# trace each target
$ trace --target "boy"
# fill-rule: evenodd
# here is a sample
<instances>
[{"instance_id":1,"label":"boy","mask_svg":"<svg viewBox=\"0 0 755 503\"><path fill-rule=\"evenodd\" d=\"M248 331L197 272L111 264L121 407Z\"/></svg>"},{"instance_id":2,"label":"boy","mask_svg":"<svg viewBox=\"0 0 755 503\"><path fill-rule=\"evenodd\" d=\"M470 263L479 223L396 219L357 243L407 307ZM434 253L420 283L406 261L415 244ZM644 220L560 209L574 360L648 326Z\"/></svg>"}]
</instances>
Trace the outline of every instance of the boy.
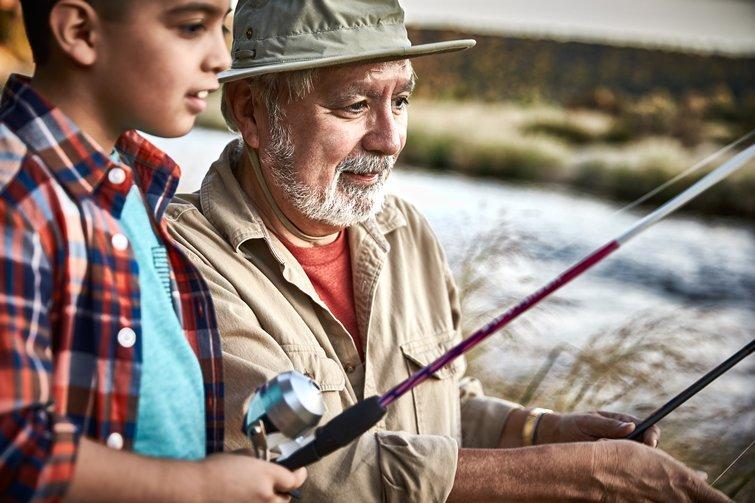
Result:
<instances>
[{"instance_id":1,"label":"boy","mask_svg":"<svg viewBox=\"0 0 755 503\"><path fill-rule=\"evenodd\" d=\"M203 279L168 239L161 216L176 187L180 170L169 158L132 130L137 129L165 137L185 134L206 105L205 96L218 86L216 75L230 64L222 30L229 0L22 0L25 24L37 67L32 80L13 75L5 88L0 105L0 403L0 500L59 500L65 495L73 500L285 500L280 494L301 485L305 476L243 455L212 454L223 449L223 393L220 349L213 308Z\"/></svg>"}]
</instances>

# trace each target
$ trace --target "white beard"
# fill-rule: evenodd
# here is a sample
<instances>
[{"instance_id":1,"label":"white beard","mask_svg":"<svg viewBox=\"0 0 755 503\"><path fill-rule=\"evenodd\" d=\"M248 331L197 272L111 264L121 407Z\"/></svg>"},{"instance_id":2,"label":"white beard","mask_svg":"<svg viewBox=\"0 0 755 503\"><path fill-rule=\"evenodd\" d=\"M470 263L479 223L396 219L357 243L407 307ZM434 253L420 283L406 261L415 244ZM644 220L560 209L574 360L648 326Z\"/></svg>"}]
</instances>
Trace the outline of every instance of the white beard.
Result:
<instances>
[{"instance_id":1,"label":"white beard","mask_svg":"<svg viewBox=\"0 0 755 503\"><path fill-rule=\"evenodd\" d=\"M330 185L322 189L307 185L297 178L298 174L293 165L294 148L289 131L279 124L278 120L271 123L270 145L260 153L260 158L268 161L273 168L270 172L272 180L276 187L283 192L292 206L308 219L335 227L344 228L363 222L379 212L385 202L385 183L395 163L395 158L391 156L367 155L353 156L346 159L337 166L335 175ZM346 177L341 176L344 171L359 174L378 174L378 180L369 186L350 183Z\"/></svg>"}]
</instances>

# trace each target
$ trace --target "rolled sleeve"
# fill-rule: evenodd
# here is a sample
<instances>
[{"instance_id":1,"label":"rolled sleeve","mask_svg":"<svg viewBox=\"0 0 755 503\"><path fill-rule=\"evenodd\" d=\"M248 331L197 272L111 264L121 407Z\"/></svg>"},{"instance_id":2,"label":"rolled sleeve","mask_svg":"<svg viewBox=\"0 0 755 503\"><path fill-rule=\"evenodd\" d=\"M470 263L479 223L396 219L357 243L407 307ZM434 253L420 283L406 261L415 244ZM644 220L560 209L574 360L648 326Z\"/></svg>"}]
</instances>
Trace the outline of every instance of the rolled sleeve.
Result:
<instances>
[{"instance_id":1,"label":"rolled sleeve","mask_svg":"<svg viewBox=\"0 0 755 503\"><path fill-rule=\"evenodd\" d=\"M459 448L456 440L450 437L431 435L415 435L398 432L377 432L375 436L378 447L378 462L384 501L391 502L419 501L426 502L442 502L446 500L453 486L457 465Z\"/></svg>"},{"instance_id":2,"label":"rolled sleeve","mask_svg":"<svg viewBox=\"0 0 755 503\"><path fill-rule=\"evenodd\" d=\"M463 448L494 448L498 447L503 429L511 411L521 408L520 404L493 397L485 396L481 383L476 378L466 377L460 382L462 441Z\"/></svg>"}]
</instances>

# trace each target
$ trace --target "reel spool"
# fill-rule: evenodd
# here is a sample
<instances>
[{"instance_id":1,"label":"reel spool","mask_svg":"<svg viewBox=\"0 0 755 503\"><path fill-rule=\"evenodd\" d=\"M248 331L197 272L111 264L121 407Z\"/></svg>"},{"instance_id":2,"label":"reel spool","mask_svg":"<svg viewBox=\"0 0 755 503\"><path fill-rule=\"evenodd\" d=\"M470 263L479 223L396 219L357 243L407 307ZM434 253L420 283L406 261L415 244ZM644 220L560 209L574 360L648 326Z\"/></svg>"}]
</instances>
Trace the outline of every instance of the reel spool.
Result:
<instances>
[{"instance_id":1,"label":"reel spool","mask_svg":"<svg viewBox=\"0 0 755 503\"><path fill-rule=\"evenodd\" d=\"M255 456L261 459L270 460L271 452L286 456L308 442L306 434L316 426L326 411L321 391L313 380L295 371L289 371L280 374L260 387L250 398L246 407L242 429L252 443Z\"/></svg>"}]
</instances>

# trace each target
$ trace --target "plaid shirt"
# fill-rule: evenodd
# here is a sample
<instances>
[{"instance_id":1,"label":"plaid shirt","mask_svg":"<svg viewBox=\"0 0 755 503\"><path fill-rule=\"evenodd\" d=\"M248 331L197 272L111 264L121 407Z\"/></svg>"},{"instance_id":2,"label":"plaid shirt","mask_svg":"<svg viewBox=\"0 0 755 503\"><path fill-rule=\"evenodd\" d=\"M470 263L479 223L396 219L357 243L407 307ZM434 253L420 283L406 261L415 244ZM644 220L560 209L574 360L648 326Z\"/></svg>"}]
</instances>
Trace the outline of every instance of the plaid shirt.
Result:
<instances>
[{"instance_id":1,"label":"plaid shirt","mask_svg":"<svg viewBox=\"0 0 755 503\"><path fill-rule=\"evenodd\" d=\"M79 436L84 435L115 448L132 448L135 432L142 361L138 267L117 220L132 182L139 185L152 212L154 228L166 244L172 268L175 302L188 342L198 357L204 378L208 454L223 449L223 392L220 344L215 322L215 312L204 280L169 239L162 216L179 180L180 170L170 158L132 130L120 136L116 148L125 164L115 165L103 151L65 115L33 91L24 77L12 76L0 101L0 304L0 500L60 499L72 478ZM116 167L126 171L126 180L121 180L121 172L111 173Z\"/></svg>"}]
</instances>

